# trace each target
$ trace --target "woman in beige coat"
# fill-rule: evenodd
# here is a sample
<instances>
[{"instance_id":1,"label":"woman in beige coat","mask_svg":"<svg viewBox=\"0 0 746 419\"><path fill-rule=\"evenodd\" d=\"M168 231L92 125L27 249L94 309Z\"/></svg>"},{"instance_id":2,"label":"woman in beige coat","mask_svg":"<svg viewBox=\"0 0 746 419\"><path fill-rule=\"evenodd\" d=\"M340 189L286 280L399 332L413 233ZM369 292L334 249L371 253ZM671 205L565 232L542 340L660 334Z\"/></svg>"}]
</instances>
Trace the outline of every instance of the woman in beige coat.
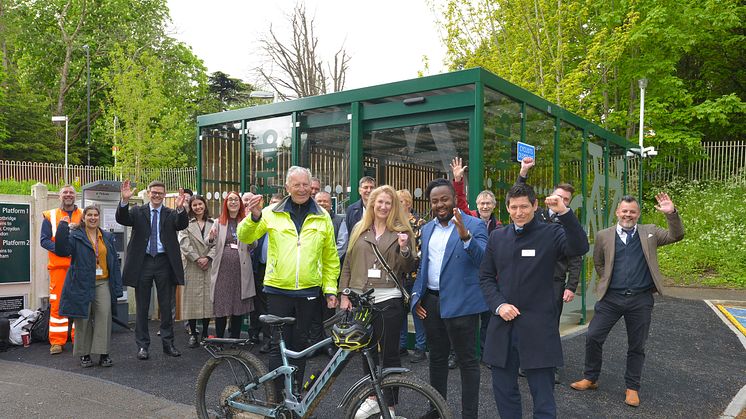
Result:
<instances>
[{"instance_id":1,"label":"woman in beige coat","mask_svg":"<svg viewBox=\"0 0 746 419\"><path fill-rule=\"evenodd\" d=\"M366 210L361 220L352 231L340 278L340 289L349 288L359 293L373 288L374 305L373 330L373 339L380 344L373 349L376 363L380 352L382 368L400 367L399 338L405 313L402 293L376 256L373 245L377 247L383 258L397 279L402 278L404 273L414 270L417 250L413 230L392 186L384 185L371 192ZM354 418L365 418L381 412L377 402L374 398L364 402ZM397 392L385 392L384 396L393 416L398 397ZM347 296L341 295L340 309L350 309L350 301ZM364 367L367 372L368 364L364 361Z\"/></svg>"},{"instance_id":2,"label":"woman in beige coat","mask_svg":"<svg viewBox=\"0 0 746 419\"><path fill-rule=\"evenodd\" d=\"M215 243L215 255L211 272L211 292L217 337L223 338L229 316L231 320L230 329L230 337L236 339L240 337L241 327L244 316L250 313L254 308L253 298L256 294L249 245L241 242L237 238L236 229L238 224L244 217L244 207L240 196L237 192L231 191L227 195L223 203L221 214L210 233L210 241Z\"/></svg>"},{"instance_id":3,"label":"woman in beige coat","mask_svg":"<svg viewBox=\"0 0 746 419\"><path fill-rule=\"evenodd\" d=\"M197 319L201 319L201 331L202 339L207 337L210 320L213 316L213 308L210 296L210 270L215 253L213 244L209 243L208 236L215 222L210 219L206 201L204 197L197 195L192 198L189 203L189 211L190 221L187 228L179 232L179 239L185 275L185 283L181 296L181 318L188 320L190 336L188 346L193 349L199 346L199 337L196 329Z\"/></svg>"}]
</instances>

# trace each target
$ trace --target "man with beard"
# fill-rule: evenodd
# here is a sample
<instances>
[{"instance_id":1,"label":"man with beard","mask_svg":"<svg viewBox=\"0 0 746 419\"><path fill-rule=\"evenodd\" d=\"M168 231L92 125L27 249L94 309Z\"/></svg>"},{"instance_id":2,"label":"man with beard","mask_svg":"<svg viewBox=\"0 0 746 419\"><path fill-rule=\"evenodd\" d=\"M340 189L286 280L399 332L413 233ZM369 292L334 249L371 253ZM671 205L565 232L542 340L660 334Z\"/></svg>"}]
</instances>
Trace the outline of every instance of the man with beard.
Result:
<instances>
[{"instance_id":1,"label":"man with beard","mask_svg":"<svg viewBox=\"0 0 746 419\"><path fill-rule=\"evenodd\" d=\"M430 363L429 367L430 383L443 397L447 398L449 348L453 345L460 369L462 390L462 418L478 417L480 369L475 346L480 313L488 310L479 287L478 273L487 240L487 230L485 224L478 219L462 213L456 206L456 194L452 183L445 179L436 179L427 186L426 197L430 202L434 219L422 227L421 242L421 262L413 289L411 302L414 314L423 320L430 353Z\"/></svg>"},{"instance_id":2,"label":"man with beard","mask_svg":"<svg viewBox=\"0 0 746 419\"><path fill-rule=\"evenodd\" d=\"M599 279L596 286L598 301L595 306L595 315L591 321L586 336L586 350L584 378L570 385L577 391L596 390L601 369L603 345L607 336L620 317L624 317L627 332L628 344L625 378L626 389L625 404L634 407L640 406L639 393L643 363L645 356L645 345L649 331L654 303L653 292L664 293L663 277L659 270L657 248L683 239L685 229L672 201L666 193L660 193L655 196L658 203L655 208L666 215L668 226L667 230L652 224L637 225L640 215L640 206L633 196L623 196L616 210L617 225L598 232L595 237L594 263Z\"/></svg>"},{"instance_id":3,"label":"man with beard","mask_svg":"<svg viewBox=\"0 0 746 419\"><path fill-rule=\"evenodd\" d=\"M55 239L58 225L64 217L68 217L70 223L77 224L81 223L82 211L75 205L76 191L72 185L64 185L59 192L60 207L43 212L43 219L40 235L41 246L49 252L48 256L49 284L49 299L50 307L49 332L50 354L54 355L62 352L68 336L68 319L59 315L59 303L67 271L71 262L71 257L58 256L54 253L55 247ZM70 337L74 339L74 328Z\"/></svg>"}]
</instances>

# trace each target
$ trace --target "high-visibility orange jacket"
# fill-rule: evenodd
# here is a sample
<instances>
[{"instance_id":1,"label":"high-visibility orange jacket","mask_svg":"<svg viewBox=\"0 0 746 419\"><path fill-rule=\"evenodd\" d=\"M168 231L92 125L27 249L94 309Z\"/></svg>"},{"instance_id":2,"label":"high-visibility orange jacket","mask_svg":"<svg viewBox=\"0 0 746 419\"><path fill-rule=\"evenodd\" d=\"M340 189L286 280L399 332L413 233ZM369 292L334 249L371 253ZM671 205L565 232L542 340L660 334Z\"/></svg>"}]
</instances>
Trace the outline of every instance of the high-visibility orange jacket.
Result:
<instances>
[{"instance_id":1,"label":"high-visibility orange jacket","mask_svg":"<svg viewBox=\"0 0 746 419\"><path fill-rule=\"evenodd\" d=\"M41 236L42 245L48 252L49 259L48 266L48 270L59 269L66 269L70 266L71 258L67 257L57 256L49 246L49 242L45 246L45 241L49 240L53 243L55 239L57 227L61 219L69 215L67 212L60 208L58 208L42 212L44 219L50 223L51 229L51 237L45 237L44 228L42 228L42 238ZM80 224L82 217L82 210L76 207L74 208L70 221L72 223Z\"/></svg>"}]
</instances>

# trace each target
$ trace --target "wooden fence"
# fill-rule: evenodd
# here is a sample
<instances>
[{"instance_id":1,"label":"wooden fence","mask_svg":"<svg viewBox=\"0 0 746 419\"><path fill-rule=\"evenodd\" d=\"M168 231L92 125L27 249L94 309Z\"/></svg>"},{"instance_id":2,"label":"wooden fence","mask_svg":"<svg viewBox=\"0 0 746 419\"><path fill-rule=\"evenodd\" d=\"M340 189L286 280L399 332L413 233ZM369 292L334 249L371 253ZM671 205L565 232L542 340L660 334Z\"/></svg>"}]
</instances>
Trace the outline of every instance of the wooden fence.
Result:
<instances>
[{"instance_id":1,"label":"wooden fence","mask_svg":"<svg viewBox=\"0 0 746 419\"><path fill-rule=\"evenodd\" d=\"M195 167L177 168L154 168L140 169L137 177L134 169L97 166L68 165L68 183L82 185L99 180L115 180L130 179L138 183L138 189L143 189L151 180L160 180L164 182L168 191L174 191L181 187L189 188L196 190L196 179L197 171ZM63 164L56 164L0 160L0 180L13 179L19 181L31 180L54 185L61 185L65 183L65 168Z\"/></svg>"}]
</instances>

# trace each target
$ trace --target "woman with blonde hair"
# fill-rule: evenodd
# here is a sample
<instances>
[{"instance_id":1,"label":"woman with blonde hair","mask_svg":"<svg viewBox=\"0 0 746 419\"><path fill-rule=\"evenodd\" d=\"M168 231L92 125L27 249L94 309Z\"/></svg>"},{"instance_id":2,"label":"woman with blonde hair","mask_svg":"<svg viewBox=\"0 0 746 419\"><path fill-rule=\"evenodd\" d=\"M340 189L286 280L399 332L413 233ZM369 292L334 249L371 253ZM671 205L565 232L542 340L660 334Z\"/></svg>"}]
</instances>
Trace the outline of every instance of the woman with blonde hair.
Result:
<instances>
[{"instance_id":1,"label":"woman with blonde hair","mask_svg":"<svg viewBox=\"0 0 746 419\"><path fill-rule=\"evenodd\" d=\"M373 330L373 340L379 343L373 354L377 364L380 352L382 368L400 367L399 337L405 312L402 291L397 285L404 273L413 271L415 265L416 245L414 234L395 191L391 186L383 185L372 191L362 219L356 225L351 234L340 278L340 289L348 288L361 293L373 288L374 305ZM366 400L354 418L365 418L378 413L380 409L376 400ZM398 395L394 390L383 394L393 415ZM347 296L341 295L340 309L350 309L350 301ZM384 263L390 267L394 278L387 272ZM367 372L368 364L364 362L364 367Z\"/></svg>"}]
</instances>

